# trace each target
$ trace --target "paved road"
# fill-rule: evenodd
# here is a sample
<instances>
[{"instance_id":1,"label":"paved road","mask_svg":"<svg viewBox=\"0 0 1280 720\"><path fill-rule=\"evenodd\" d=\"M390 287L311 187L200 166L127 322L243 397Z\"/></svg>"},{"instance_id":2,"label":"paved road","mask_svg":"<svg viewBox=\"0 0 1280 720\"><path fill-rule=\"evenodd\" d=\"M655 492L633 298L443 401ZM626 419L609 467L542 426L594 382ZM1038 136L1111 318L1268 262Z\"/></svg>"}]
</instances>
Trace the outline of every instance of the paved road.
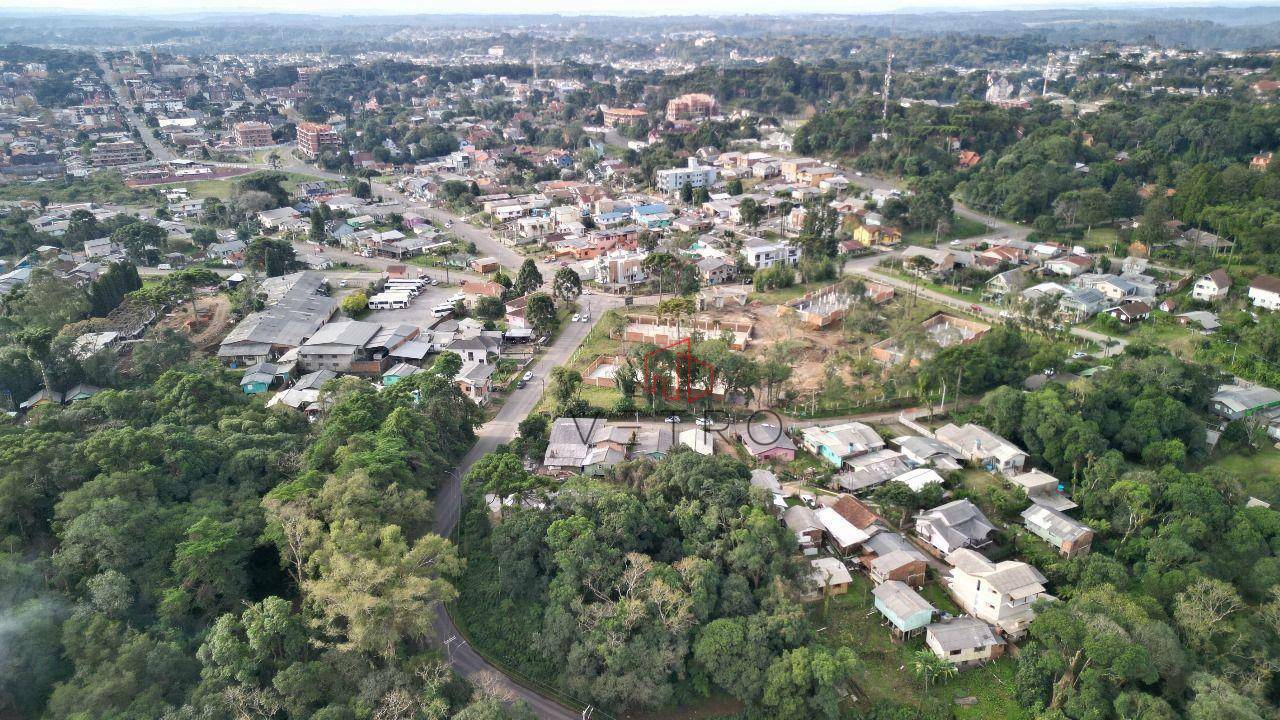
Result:
<instances>
[{"instance_id":1,"label":"paved road","mask_svg":"<svg viewBox=\"0 0 1280 720\"><path fill-rule=\"evenodd\" d=\"M844 267L844 272L858 274L875 281L893 286L897 289L913 292L939 303L971 312L976 311L990 319L999 321L1001 309L982 303L972 303L957 299L918 284L911 283L899 278L876 272L875 267L883 257L895 255L897 252L868 256L850 261ZM1120 354L1128 343L1124 340L1076 326L1072 326L1068 331L1074 336L1097 344L1103 349L1097 353L1101 358Z\"/></svg>"},{"instance_id":2,"label":"paved road","mask_svg":"<svg viewBox=\"0 0 1280 720\"><path fill-rule=\"evenodd\" d=\"M104 79L108 84L119 106L130 124L138 130L144 143L150 150L157 161L169 161L175 159L175 154L163 145L156 136L151 128L134 112L133 105L121 84L110 80L112 72L103 54L97 53L96 58Z\"/></svg>"},{"instance_id":3,"label":"paved road","mask_svg":"<svg viewBox=\"0 0 1280 720\"><path fill-rule=\"evenodd\" d=\"M581 344L604 310L620 299L600 296L580 297L579 305L589 310L593 319L592 323L569 323L532 368L535 379L524 388L514 390L494 418L477 429L477 441L439 492L435 500L436 532L449 537L458 523L462 498L461 480L477 460L515 438L519 422L529 415L537 404L545 388L545 382L554 368L566 364ZM468 678L481 674L499 683L511 698L525 700L539 717L554 720L577 720L580 715L537 691L520 684L491 665L463 640L460 632L445 608L439 607L434 623L437 641L445 645L447 656L455 671Z\"/></svg>"}]
</instances>

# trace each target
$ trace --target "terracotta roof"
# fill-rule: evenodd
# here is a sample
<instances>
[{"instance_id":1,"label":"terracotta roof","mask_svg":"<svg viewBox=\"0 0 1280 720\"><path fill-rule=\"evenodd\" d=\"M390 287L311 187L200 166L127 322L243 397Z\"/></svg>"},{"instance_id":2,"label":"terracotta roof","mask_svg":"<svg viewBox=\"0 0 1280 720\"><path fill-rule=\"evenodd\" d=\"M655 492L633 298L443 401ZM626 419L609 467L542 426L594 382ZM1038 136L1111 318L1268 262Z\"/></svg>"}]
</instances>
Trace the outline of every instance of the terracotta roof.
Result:
<instances>
[{"instance_id":1,"label":"terracotta roof","mask_svg":"<svg viewBox=\"0 0 1280 720\"><path fill-rule=\"evenodd\" d=\"M862 502L852 496L842 495L832 507L839 515L860 529L865 529L873 524L879 517Z\"/></svg>"}]
</instances>

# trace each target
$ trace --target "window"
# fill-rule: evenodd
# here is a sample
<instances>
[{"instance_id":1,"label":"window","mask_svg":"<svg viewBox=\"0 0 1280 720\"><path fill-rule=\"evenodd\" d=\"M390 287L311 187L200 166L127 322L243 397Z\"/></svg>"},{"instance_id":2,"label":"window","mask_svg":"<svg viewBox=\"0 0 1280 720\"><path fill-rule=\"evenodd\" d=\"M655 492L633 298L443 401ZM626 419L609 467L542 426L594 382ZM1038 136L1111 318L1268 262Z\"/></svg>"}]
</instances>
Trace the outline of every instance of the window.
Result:
<instances>
[{"instance_id":1,"label":"window","mask_svg":"<svg viewBox=\"0 0 1280 720\"><path fill-rule=\"evenodd\" d=\"M954 656L960 655L963 651L961 649L957 649L949 652L949 655Z\"/></svg>"}]
</instances>

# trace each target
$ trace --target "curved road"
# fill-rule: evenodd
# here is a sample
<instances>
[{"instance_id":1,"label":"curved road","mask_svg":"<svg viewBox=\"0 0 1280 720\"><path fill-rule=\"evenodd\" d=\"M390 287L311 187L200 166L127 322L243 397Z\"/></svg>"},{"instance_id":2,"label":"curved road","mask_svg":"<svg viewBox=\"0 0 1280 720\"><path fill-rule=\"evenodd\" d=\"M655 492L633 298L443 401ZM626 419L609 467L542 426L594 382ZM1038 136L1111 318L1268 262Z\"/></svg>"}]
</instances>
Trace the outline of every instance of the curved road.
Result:
<instances>
[{"instance_id":1,"label":"curved road","mask_svg":"<svg viewBox=\"0 0 1280 720\"><path fill-rule=\"evenodd\" d=\"M593 319L590 323L569 323L532 368L535 379L524 388L514 390L494 418L477 429L477 441L439 492L435 500L435 530L442 536L450 536L458 524L462 499L461 480L475 461L515 438L519 422L531 413L543 392L546 379L554 368L568 362L605 309L622 303L620 297L598 296L582 296L578 303L589 311ZM490 664L465 641L446 609L440 605L434 623L437 642L443 645L448 659L455 671L468 679L482 673L489 683L497 682L510 698L526 701L539 718L555 720L579 720L581 714L569 709L538 691L520 684Z\"/></svg>"}]
</instances>

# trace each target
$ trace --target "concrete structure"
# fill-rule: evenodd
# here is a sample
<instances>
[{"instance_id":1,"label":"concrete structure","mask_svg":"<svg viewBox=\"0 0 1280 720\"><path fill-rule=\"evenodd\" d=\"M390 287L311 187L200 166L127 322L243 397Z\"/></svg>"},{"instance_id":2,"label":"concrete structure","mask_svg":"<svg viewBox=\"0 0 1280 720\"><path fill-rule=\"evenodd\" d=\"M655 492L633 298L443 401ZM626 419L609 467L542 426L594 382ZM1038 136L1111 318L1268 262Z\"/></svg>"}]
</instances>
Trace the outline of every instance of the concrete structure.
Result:
<instances>
[{"instance_id":1,"label":"concrete structure","mask_svg":"<svg viewBox=\"0 0 1280 720\"><path fill-rule=\"evenodd\" d=\"M306 157L313 160L319 157L325 151L339 151L342 146L342 139L333 129L331 125L323 123L303 122L297 125L297 147L299 152Z\"/></svg>"},{"instance_id":2,"label":"concrete structure","mask_svg":"<svg viewBox=\"0 0 1280 720\"><path fill-rule=\"evenodd\" d=\"M705 120L717 114L718 110L718 103L713 96L703 93L689 93L670 99L666 106L665 116L668 121L673 122L696 120Z\"/></svg>"},{"instance_id":3,"label":"concrete structure","mask_svg":"<svg viewBox=\"0 0 1280 720\"><path fill-rule=\"evenodd\" d=\"M623 108L603 107L602 112L604 125L609 128L615 128L629 125L633 125L647 118L647 113L643 110L632 108Z\"/></svg>"},{"instance_id":4,"label":"concrete structure","mask_svg":"<svg viewBox=\"0 0 1280 720\"><path fill-rule=\"evenodd\" d=\"M96 167L107 167L134 164L145 162L147 158L147 151L145 145L131 140L123 140L114 142L99 142L90 151L90 164Z\"/></svg>"},{"instance_id":5,"label":"concrete structure","mask_svg":"<svg viewBox=\"0 0 1280 720\"><path fill-rule=\"evenodd\" d=\"M236 145L242 147L261 147L275 144L272 135L272 128L268 123L253 121L237 122L233 127L233 135Z\"/></svg>"},{"instance_id":6,"label":"concrete structure","mask_svg":"<svg viewBox=\"0 0 1280 720\"><path fill-rule=\"evenodd\" d=\"M795 314L801 323L813 329L822 329L843 319L852 305L863 296L876 304L886 303L894 297L893 287L883 284L869 281L864 283L865 291L860 297L852 293L848 285L839 283L806 294L787 303L778 306L778 315Z\"/></svg>"},{"instance_id":7,"label":"concrete structure","mask_svg":"<svg viewBox=\"0 0 1280 720\"><path fill-rule=\"evenodd\" d=\"M783 240L770 240L754 237L746 239L740 252L746 260L747 264L756 269L766 269L779 265L795 266L800 261L802 251L799 246Z\"/></svg>"},{"instance_id":8,"label":"concrete structure","mask_svg":"<svg viewBox=\"0 0 1280 720\"><path fill-rule=\"evenodd\" d=\"M710 187L715 183L717 176L717 168L713 166L704 166L699 164L696 157L689 157L687 167L663 169L655 172L655 187L662 192L671 193L680 192L683 187L702 188Z\"/></svg>"}]
</instances>

